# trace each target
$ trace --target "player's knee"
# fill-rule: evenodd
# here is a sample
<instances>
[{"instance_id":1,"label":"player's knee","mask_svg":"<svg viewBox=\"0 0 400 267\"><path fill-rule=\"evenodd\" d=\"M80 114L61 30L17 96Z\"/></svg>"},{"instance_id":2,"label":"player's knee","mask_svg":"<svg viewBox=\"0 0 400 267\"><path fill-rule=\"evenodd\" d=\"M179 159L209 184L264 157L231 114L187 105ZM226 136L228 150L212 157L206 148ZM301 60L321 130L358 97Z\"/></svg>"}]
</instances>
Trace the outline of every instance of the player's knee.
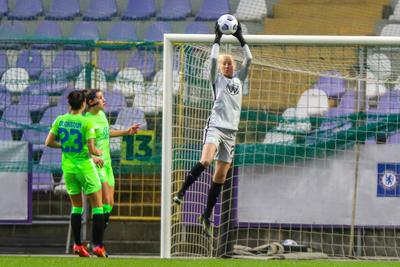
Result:
<instances>
[{"instance_id":1,"label":"player's knee","mask_svg":"<svg viewBox=\"0 0 400 267\"><path fill-rule=\"evenodd\" d=\"M205 168L209 167L211 165L212 161L207 159L205 160L201 160L200 162L204 167Z\"/></svg>"},{"instance_id":2,"label":"player's knee","mask_svg":"<svg viewBox=\"0 0 400 267\"><path fill-rule=\"evenodd\" d=\"M225 176L220 174L215 174L213 178L213 182L220 184L224 184L225 182Z\"/></svg>"}]
</instances>

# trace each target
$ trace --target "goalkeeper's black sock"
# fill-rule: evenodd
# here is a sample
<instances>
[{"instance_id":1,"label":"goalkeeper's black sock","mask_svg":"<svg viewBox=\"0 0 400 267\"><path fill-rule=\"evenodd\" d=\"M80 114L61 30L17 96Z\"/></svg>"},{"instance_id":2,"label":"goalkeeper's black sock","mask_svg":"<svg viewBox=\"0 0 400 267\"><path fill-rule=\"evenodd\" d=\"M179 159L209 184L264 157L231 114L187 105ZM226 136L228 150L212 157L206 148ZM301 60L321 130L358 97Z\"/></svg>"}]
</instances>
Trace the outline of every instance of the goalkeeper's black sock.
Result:
<instances>
[{"instance_id":1,"label":"goalkeeper's black sock","mask_svg":"<svg viewBox=\"0 0 400 267\"><path fill-rule=\"evenodd\" d=\"M180 196L184 196L184 195L187 190L198 178L205 169L205 167L202 163L198 162L190 171L186 176L185 179L184 183L178 193Z\"/></svg>"},{"instance_id":2,"label":"goalkeeper's black sock","mask_svg":"<svg viewBox=\"0 0 400 267\"><path fill-rule=\"evenodd\" d=\"M102 207L98 207L96 208L92 208L93 219L92 228L92 239L95 246L102 246L104 230L105 221Z\"/></svg>"},{"instance_id":3,"label":"goalkeeper's black sock","mask_svg":"<svg viewBox=\"0 0 400 267\"><path fill-rule=\"evenodd\" d=\"M71 225L72 230L74 238L74 241L76 245L81 245L81 226L82 214L80 213L71 213L70 219Z\"/></svg>"},{"instance_id":4,"label":"goalkeeper's black sock","mask_svg":"<svg viewBox=\"0 0 400 267\"><path fill-rule=\"evenodd\" d=\"M211 215L213 209L217 201L221 191L223 184L212 182L212 184L208 193L207 202L206 208L203 214L204 217L209 219Z\"/></svg>"}]
</instances>

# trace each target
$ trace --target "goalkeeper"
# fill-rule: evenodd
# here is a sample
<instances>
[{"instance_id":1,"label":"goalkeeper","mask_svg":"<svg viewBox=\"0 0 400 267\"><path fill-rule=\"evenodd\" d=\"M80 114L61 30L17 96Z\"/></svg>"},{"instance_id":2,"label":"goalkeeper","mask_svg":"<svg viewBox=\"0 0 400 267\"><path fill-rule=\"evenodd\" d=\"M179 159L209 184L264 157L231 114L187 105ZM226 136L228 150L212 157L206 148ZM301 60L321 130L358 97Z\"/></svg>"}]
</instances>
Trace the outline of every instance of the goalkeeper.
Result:
<instances>
[{"instance_id":1,"label":"goalkeeper","mask_svg":"<svg viewBox=\"0 0 400 267\"><path fill-rule=\"evenodd\" d=\"M73 249L74 253L82 257L89 257L90 255L81 241L81 223L83 211L82 189L89 199L92 208L93 222L92 229L94 246L93 253L99 257L106 257L106 252L102 243L104 230L104 221L101 185L95 164L103 164L99 158L94 161L90 158L90 154L100 156L102 152L94 146L95 132L93 125L86 118L82 116L82 111L86 108L85 95L80 91L72 91L68 96L68 101L70 108L70 112L57 117L52 126L45 142L46 146L62 149L62 169L67 191L70 197L72 207L70 219L74 237L74 244ZM58 138L60 142L56 141Z\"/></svg>"},{"instance_id":2,"label":"goalkeeper","mask_svg":"<svg viewBox=\"0 0 400 267\"><path fill-rule=\"evenodd\" d=\"M203 142L202 155L200 161L189 171L179 192L174 196L173 201L178 205L182 203L185 193L188 189L198 178L201 174L212 162L214 158L216 161L215 171L212 183L208 193L206 208L200 217L204 233L210 237L211 233L210 219L212 211L220 194L222 186L225 182L227 173L231 165L234 153L235 141L239 123L242 103L242 89L243 83L247 76L252 59L252 55L249 48L242 34L241 26L239 21L237 30L233 35L238 39L244 53L245 58L240 69L235 73L235 63L232 56L227 54L219 55L220 43L222 35L217 23L215 26L215 38L211 52L210 85L214 98L214 102L212 110L203 133Z\"/></svg>"}]
</instances>

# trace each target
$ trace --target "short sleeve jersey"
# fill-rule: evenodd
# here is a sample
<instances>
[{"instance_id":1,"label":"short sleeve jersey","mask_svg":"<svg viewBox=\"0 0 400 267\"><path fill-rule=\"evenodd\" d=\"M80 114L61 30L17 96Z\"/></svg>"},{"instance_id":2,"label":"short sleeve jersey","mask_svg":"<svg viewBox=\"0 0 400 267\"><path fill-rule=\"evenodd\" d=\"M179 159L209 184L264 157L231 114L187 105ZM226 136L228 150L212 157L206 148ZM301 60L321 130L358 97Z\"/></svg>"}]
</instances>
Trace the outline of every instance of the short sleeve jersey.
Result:
<instances>
[{"instance_id":1,"label":"short sleeve jersey","mask_svg":"<svg viewBox=\"0 0 400 267\"><path fill-rule=\"evenodd\" d=\"M95 144L97 148L101 149L102 153L101 157L105 163L111 162L110 149L110 135L109 124L106 116L104 112L100 110L97 114L93 114L89 112L86 113L85 116L92 124L95 129L95 133L96 137Z\"/></svg>"},{"instance_id":2,"label":"short sleeve jersey","mask_svg":"<svg viewBox=\"0 0 400 267\"><path fill-rule=\"evenodd\" d=\"M87 145L87 140L95 138L95 130L92 124L85 117L80 114L65 114L57 117L52 126L50 132L57 136L61 142L62 150L62 166L63 172L74 173L77 171L76 166L83 163L82 161L86 161L89 160L89 153Z\"/></svg>"}]
</instances>

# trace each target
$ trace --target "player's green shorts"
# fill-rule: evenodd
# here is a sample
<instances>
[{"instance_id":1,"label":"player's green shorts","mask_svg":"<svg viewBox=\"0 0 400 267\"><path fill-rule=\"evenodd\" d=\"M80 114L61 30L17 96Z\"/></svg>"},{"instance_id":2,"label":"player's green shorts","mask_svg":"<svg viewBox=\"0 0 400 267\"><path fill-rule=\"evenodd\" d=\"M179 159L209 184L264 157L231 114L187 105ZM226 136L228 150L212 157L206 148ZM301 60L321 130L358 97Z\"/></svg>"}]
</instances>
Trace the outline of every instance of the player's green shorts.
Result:
<instances>
[{"instance_id":1,"label":"player's green shorts","mask_svg":"<svg viewBox=\"0 0 400 267\"><path fill-rule=\"evenodd\" d=\"M112 167L111 162L109 163L105 163L103 167L101 168L97 168L97 169L99 173L101 183L106 182L109 184L107 185L114 187L115 185L115 180Z\"/></svg>"},{"instance_id":2,"label":"player's green shorts","mask_svg":"<svg viewBox=\"0 0 400 267\"><path fill-rule=\"evenodd\" d=\"M98 174L97 169L92 161L89 160L76 166L76 172L73 173L69 172L65 172L63 173L67 191L68 195L76 195L81 193L83 188L84 194L88 195L96 192L101 190L101 186L100 179Z\"/></svg>"}]
</instances>

